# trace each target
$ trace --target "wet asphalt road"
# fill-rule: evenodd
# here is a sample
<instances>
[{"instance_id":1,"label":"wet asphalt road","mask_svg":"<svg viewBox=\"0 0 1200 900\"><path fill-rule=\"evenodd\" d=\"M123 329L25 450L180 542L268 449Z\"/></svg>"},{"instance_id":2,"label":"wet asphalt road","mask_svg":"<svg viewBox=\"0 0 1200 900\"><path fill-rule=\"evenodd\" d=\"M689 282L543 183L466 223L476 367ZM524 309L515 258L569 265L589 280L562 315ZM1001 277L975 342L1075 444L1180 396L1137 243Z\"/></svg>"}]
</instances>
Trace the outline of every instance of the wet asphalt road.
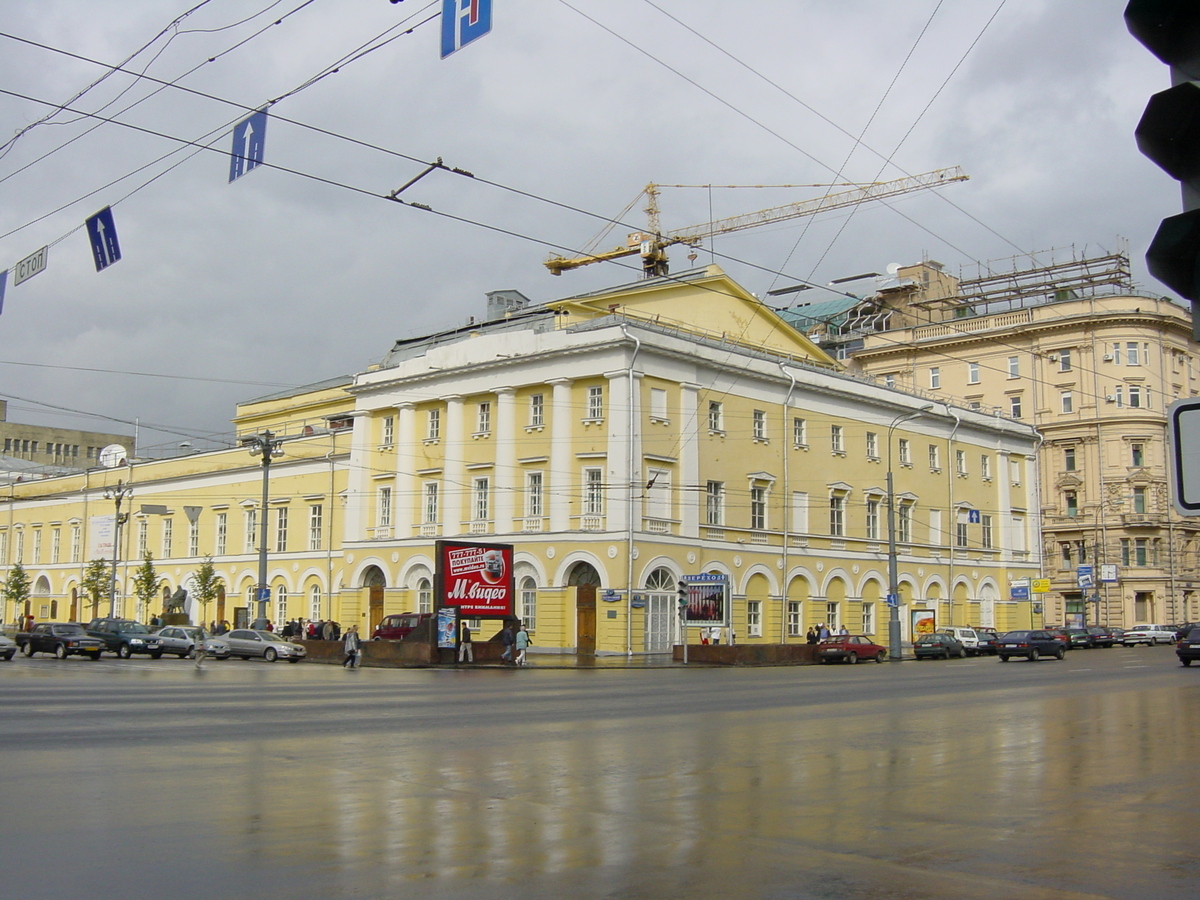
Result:
<instances>
[{"instance_id":1,"label":"wet asphalt road","mask_svg":"<svg viewBox=\"0 0 1200 900\"><path fill-rule=\"evenodd\" d=\"M1200 890L1200 667L1178 667L1171 647L1073 651L1064 662L976 660L826 667L755 669L403 671L214 661L199 674L188 661L16 659L0 666L0 896L120 898L655 898L1194 898Z\"/></svg>"}]
</instances>

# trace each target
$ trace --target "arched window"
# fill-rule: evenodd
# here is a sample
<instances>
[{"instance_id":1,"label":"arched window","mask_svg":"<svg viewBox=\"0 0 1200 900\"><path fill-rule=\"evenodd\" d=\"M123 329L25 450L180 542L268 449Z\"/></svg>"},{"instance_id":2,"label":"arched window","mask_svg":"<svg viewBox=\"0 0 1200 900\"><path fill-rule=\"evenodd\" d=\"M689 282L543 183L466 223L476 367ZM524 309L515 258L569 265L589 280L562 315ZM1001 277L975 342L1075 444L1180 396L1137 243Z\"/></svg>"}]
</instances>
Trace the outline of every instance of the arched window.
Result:
<instances>
[{"instance_id":1,"label":"arched window","mask_svg":"<svg viewBox=\"0 0 1200 900\"><path fill-rule=\"evenodd\" d=\"M288 593L286 587L281 584L276 587L275 592L276 609L275 610L275 624L277 628L287 621L287 609Z\"/></svg>"},{"instance_id":2,"label":"arched window","mask_svg":"<svg viewBox=\"0 0 1200 900\"><path fill-rule=\"evenodd\" d=\"M313 584L310 588L309 592L310 596L310 605L309 618L315 620L320 620L322 617L322 592L319 584Z\"/></svg>"},{"instance_id":3,"label":"arched window","mask_svg":"<svg viewBox=\"0 0 1200 900\"><path fill-rule=\"evenodd\" d=\"M519 591L520 597L520 617L527 631L532 632L536 630L537 599L536 582L533 577L526 577L521 580Z\"/></svg>"},{"instance_id":4,"label":"arched window","mask_svg":"<svg viewBox=\"0 0 1200 900\"><path fill-rule=\"evenodd\" d=\"M673 594L678 590L676 579L668 569L664 568L657 568L649 576L646 583L647 590L654 591L665 591Z\"/></svg>"},{"instance_id":5,"label":"arched window","mask_svg":"<svg viewBox=\"0 0 1200 900\"><path fill-rule=\"evenodd\" d=\"M568 578L568 586L577 586L590 585L599 587L601 583L600 577L596 569L590 564L582 561L575 564L570 571Z\"/></svg>"},{"instance_id":6,"label":"arched window","mask_svg":"<svg viewBox=\"0 0 1200 900\"><path fill-rule=\"evenodd\" d=\"M418 613L432 613L433 609L433 596L432 585L429 579L425 578L421 578L417 584Z\"/></svg>"}]
</instances>

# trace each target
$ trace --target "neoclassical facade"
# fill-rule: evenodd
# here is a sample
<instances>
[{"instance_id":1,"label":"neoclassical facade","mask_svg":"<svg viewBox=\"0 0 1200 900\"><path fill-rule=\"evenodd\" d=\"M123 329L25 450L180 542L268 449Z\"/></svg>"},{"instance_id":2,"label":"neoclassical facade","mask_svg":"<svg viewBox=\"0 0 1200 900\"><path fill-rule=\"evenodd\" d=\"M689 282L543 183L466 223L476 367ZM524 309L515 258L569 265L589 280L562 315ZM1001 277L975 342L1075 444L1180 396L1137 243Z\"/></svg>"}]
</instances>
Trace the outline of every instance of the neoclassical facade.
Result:
<instances>
[{"instance_id":1,"label":"neoclassical facade","mask_svg":"<svg viewBox=\"0 0 1200 900\"><path fill-rule=\"evenodd\" d=\"M482 323L395 344L382 363L359 374L242 404L234 420L242 436L269 430L284 442L271 467L266 527L273 618L333 618L369 629L386 613L433 610L434 541L449 537L513 543L519 609L541 651L662 652L678 641L677 580L700 573L727 575L733 592L730 628L739 642L803 642L807 627L824 622L887 640L888 474L892 473L902 625L915 614L947 623L1016 627L1039 623L1029 601L1011 599L1010 583L1039 574L1037 436L1027 425L846 376L838 363L714 266L543 304L533 304L511 291L493 295ZM261 468L238 447L18 487L0 531L2 562L21 561L34 582L33 615L90 617L77 595L85 563L107 546L94 535L110 534L114 503L103 499L119 479L133 487L130 522L121 532L119 606L126 615L149 615L130 598L129 578L147 551L173 591L210 555L226 586L219 618L242 616L257 585ZM216 609L193 611L195 619L217 617Z\"/></svg>"}]
</instances>

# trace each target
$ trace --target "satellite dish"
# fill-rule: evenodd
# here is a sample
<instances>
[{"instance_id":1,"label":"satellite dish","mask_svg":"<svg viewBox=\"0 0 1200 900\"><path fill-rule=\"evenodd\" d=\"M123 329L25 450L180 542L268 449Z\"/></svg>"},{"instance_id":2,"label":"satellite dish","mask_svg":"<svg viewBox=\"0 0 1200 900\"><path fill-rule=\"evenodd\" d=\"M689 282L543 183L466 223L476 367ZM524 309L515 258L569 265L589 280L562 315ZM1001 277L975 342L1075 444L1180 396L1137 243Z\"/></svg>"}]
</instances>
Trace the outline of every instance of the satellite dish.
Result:
<instances>
[{"instance_id":1,"label":"satellite dish","mask_svg":"<svg viewBox=\"0 0 1200 900\"><path fill-rule=\"evenodd\" d=\"M897 263L892 263L887 266L886 270L889 275L895 277L898 273L900 267L901 269L901 264Z\"/></svg>"},{"instance_id":2,"label":"satellite dish","mask_svg":"<svg viewBox=\"0 0 1200 900\"><path fill-rule=\"evenodd\" d=\"M102 466L110 469L125 464L128 452L125 447L119 444L112 444L103 448L100 452L99 457L99 461Z\"/></svg>"}]
</instances>

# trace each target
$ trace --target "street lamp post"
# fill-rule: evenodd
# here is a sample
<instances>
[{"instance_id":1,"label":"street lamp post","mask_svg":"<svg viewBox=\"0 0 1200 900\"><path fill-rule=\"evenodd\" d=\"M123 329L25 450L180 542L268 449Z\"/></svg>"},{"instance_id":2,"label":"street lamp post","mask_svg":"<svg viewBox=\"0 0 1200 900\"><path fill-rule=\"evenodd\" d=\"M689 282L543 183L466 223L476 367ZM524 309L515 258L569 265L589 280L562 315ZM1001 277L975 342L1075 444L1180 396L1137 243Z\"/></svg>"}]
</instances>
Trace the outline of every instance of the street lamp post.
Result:
<instances>
[{"instance_id":1,"label":"street lamp post","mask_svg":"<svg viewBox=\"0 0 1200 900\"><path fill-rule=\"evenodd\" d=\"M122 513L121 508L123 500L132 493L132 488L119 479L116 487L106 490L104 497L115 502L115 510L113 544L112 573L110 585L110 617L114 618L118 617L117 604L118 568L121 529L128 517L128 513Z\"/></svg>"},{"instance_id":2,"label":"street lamp post","mask_svg":"<svg viewBox=\"0 0 1200 900\"><path fill-rule=\"evenodd\" d=\"M269 429L260 434L244 438L242 442L252 456L262 456L262 495L258 527L259 533L259 556L257 596L258 604L256 624L261 625L267 618L267 605L270 593L268 579L268 529L269 471L271 459L282 456L281 442Z\"/></svg>"},{"instance_id":3,"label":"street lamp post","mask_svg":"<svg viewBox=\"0 0 1200 900\"><path fill-rule=\"evenodd\" d=\"M893 472L893 433L896 427L906 421L916 418L934 407L930 404L917 410L902 414L894 419L889 426L886 435L888 459L886 478L887 502L888 565L889 647L889 658L894 661L901 660L901 626L899 604L898 559L895 525L895 498Z\"/></svg>"}]
</instances>

